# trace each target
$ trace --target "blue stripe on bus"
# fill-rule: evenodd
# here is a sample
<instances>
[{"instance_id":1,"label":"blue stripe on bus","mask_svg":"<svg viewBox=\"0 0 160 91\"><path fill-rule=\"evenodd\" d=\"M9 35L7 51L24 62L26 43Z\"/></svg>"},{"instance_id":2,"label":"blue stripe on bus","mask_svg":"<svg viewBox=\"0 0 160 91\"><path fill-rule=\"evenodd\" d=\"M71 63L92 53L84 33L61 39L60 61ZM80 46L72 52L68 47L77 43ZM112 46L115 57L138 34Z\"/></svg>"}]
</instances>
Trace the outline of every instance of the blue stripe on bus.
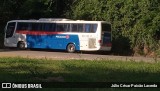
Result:
<instances>
[{"instance_id":1,"label":"blue stripe on bus","mask_svg":"<svg viewBox=\"0 0 160 91\"><path fill-rule=\"evenodd\" d=\"M25 36L27 37L26 41L27 39L27 48L37 48L52 49L59 49L66 50L67 45L70 43L74 43L76 48L76 50L80 50L80 45L79 47L80 43L79 40L78 35L73 35L59 34L55 34L53 35L35 35L37 36L33 35L29 35Z\"/></svg>"}]
</instances>

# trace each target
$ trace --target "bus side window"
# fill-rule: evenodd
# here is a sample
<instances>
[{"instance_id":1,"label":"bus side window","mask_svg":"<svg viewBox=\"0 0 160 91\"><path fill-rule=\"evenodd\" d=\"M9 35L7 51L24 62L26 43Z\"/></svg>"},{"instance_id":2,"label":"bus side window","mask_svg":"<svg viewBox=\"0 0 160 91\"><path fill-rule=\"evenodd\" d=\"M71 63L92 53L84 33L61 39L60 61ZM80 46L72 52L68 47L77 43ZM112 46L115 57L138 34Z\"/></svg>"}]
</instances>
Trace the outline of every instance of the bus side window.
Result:
<instances>
[{"instance_id":1,"label":"bus side window","mask_svg":"<svg viewBox=\"0 0 160 91\"><path fill-rule=\"evenodd\" d=\"M82 24L78 24L78 32L84 32L84 25Z\"/></svg>"},{"instance_id":2,"label":"bus side window","mask_svg":"<svg viewBox=\"0 0 160 91\"><path fill-rule=\"evenodd\" d=\"M90 32L93 33L95 33L97 30L97 24L92 24L92 27Z\"/></svg>"},{"instance_id":3,"label":"bus side window","mask_svg":"<svg viewBox=\"0 0 160 91\"><path fill-rule=\"evenodd\" d=\"M51 31L51 24L49 23L45 23L44 26L44 30L42 31Z\"/></svg>"},{"instance_id":4,"label":"bus side window","mask_svg":"<svg viewBox=\"0 0 160 91\"><path fill-rule=\"evenodd\" d=\"M40 31L38 30L39 28L38 29L39 24L37 23L32 23L32 29L30 30L35 31Z\"/></svg>"},{"instance_id":5,"label":"bus side window","mask_svg":"<svg viewBox=\"0 0 160 91\"><path fill-rule=\"evenodd\" d=\"M29 23L28 26L27 30L30 31L32 30L32 23Z\"/></svg>"},{"instance_id":6,"label":"bus side window","mask_svg":"<svg viewBox=\"0 0 160 91\"><path fill-rule=\"evenodd\" d=\"M78 25L76 24L72 24L72 32L77 32L78 29L77 28Z\"/></svg>"},{"instance_id":7,"label":"bus side window","mask_svg":"<svg viewBox=\"0 0 160 91\"><path fill-rule=\"evenodd\" d=\"M23 31L27 30L28 26L28 23L23 23L19 22L17 25L17 31Z\"/></svg>"},{"instance_id":8,"label":"bus side window","mask_svg":"<svg viewBox=\"0 0 160 91\"><path fill-rule=\"evenodd\" d=\"M38 23L38 26L37 27L39 31L43 31L43 24L42 23Z\"/></svg>"},{"instance_id":9,"label":"bus side window","mask_svg":"<svg viewBox=\"0 0 160 91\"><path fill-rule=\"evenodd\" d=\"M85 24L85 32L90 33L95 33L97 30L97 24Z\"/></svg>"},{"instance_id":10,"label":"bus side window","mask_svg":"<svg viewBox=\"0 0 160 91\"><path fill-rule=\"evenodd\" d=\"M52 23L51 31L54 32L56 31L56 24L54 23Z\"/></svg>"},{"instance_id":11,"label":"bus side window","mask_svg":"<svg viewBox=\"0 0 160 91\"><path fill-rule=\"evenodd\" d=\"M65 30L63 26L65 24L56 24L56 31L59 32L64 32Z\"/></svg>"},{"instance_id":12,"label":"bus side window","mask_svg":"<svg viewBox=\"0 0 160 91\"><path fill-rule=\"evenodd\" d=\"M70 24L64 24L63 27L65 32L70 32Z\"/></svg>"},{"instance_id":13,"label":"bus side window","mask_svg":"<svg viewBox=\"0 0 160 91\"><path fill-rule=\"evenodd\" d=\"M91 24L85 24L85 32L89 33L90 32Z\"/></svg>"}]
</instances>

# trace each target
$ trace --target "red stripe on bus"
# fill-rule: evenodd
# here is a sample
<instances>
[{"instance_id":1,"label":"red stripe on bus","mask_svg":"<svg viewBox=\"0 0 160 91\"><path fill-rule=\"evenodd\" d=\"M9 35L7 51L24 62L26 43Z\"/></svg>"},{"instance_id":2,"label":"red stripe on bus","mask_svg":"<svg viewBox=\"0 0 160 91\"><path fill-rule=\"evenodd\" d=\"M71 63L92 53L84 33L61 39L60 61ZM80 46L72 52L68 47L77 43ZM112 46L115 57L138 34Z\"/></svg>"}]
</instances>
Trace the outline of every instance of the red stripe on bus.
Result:
<instances>
[{"instance_id":1,"label":"red stripe on bus","mask_svg":"<svg viewBox=\"0 0 160 91\"><path fill-rule=\"evenodd\" d=\"M43 31L35 31L31 30L33 31L21 30L17 30L16 33L24 34L37 35L47 35L56 34L60 34L64 32L55 32Z\"/></svg>"}]
</instances>

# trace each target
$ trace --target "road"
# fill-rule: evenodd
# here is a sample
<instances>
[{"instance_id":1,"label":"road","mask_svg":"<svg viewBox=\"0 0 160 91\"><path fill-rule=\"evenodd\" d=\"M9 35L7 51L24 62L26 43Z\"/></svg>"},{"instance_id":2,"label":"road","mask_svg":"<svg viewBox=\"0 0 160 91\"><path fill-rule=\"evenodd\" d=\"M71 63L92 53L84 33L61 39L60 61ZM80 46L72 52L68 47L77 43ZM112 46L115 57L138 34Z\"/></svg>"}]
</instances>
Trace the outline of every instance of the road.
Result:
<instances>
[{"instance_id":1,"label":"road","mask_svg":"<svg viewBox=\"0 0 160 91\"><path fill-rule=\"evenodd\" d=\"M75 53L67 53L63 51L54 51L38 50L24 50L8 49L0 49L0 57L18 57L33 58L43 58L41 59L45 58L49 59L62 60L78 59L91 60L104 60L102 59L114 60L119 61L117 60L128 61L137 61L152 62L160 61L160 58L154 58L142 57L138 57L122 56L106 55L91 53L83 53L79 52Z\"/></svg>"}]
</instances>

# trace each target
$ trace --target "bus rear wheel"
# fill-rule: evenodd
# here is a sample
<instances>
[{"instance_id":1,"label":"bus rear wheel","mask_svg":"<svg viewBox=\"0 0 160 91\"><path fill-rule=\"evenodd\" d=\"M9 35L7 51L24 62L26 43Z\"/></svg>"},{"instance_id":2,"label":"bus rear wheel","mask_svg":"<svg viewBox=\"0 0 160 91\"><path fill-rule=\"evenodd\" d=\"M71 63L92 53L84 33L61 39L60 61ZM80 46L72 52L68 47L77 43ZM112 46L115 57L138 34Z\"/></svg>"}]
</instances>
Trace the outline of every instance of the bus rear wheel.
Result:
<instances>
[{"instance_id":1,"label":"bus rear wheel","mask_svg":"<svg viewBox=\"0 0 160 91\"><path fill-rule=\"evenodd\" d=\"M67 48L67 52L71 53L75 52L76 49L74 44L68 44Z\"/></svg>"},{"instance_id":2,"label":"bus rear wheel","mask_svg":"<svg viewBox=\"0 0 160 91\"><path fill-rule=\"evenodd\" d=\"M25 43L24 42L20 42L17 44L17 48L22 50L25 49Z\"/></svg>"}]
</instances>

